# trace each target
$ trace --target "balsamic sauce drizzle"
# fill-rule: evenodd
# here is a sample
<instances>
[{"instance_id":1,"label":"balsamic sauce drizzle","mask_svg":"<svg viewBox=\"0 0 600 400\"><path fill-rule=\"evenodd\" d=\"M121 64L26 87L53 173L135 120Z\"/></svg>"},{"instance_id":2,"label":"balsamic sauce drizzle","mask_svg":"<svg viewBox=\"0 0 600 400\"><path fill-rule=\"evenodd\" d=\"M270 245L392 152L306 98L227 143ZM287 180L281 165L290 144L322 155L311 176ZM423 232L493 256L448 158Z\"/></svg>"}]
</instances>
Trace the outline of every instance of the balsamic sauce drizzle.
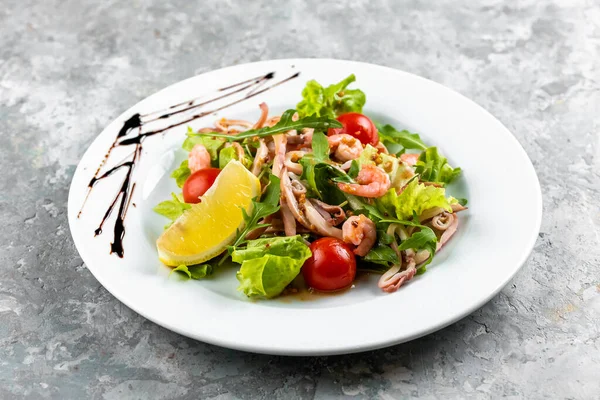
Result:
<instances>
[{"instance_id":1,"label":"balsamic sauce drizzle","mask_svg":"<svg viewBox=\"0 0 600 400\"><path fill-rule=\"evenodd\" d=\"M274 78L275 73L271 72L264 75L233 84L216 90L218 96L199 102L207 96L202 96L170 106L166 109L144 114L136 113L125 121L89 183L86 195L77 217L79 218L90 194L97 183L102 180L111 176L118 171L125 170L126 174L118 191L106 210L100 223L94 233L94 237L102 234L104 225L118 204L118 213L113 226L114 239L111 245L110 253L116 253L121 259L124 254L123 241L125 234L125 219L136 185L133 179L133 172L141 157L142 146L145 139L211 114L249 99L276 87L299 76L299 72L271 85L266 86L267 82ZM110 157L112 150L117 147L135 145L134 151L113 167L101 174L102 169ZM160 128L144 132L144 125L168 119L174 116L195 110L199 111L189 117ZM235 100L213 109L205 111L200 110L205 106L222 99L247 91L242 98ZM137 133L130 136L136 129Z\"/></svg>"}]
</instances>

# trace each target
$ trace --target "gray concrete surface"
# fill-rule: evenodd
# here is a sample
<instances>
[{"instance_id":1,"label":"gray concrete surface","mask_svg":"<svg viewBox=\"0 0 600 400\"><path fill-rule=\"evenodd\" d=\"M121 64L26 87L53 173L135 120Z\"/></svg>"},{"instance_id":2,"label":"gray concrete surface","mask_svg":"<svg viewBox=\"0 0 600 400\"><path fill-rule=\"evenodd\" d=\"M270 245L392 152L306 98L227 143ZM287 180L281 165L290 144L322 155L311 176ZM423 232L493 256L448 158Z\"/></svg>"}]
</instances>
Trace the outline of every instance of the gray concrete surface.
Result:
<instances>
[{"instance_id":1,"label":"gray concrete surface","mask_svg":"<svg viewBox=\"0 0 600 400\"><path fill-rule=\"evenodd\" d=\"M209 399L404 398L443 399L465 398L600 399L600 178L600 4L594 0L306 1L148 1L0 0L0 399ZM329 57L370 61L419 74L454 88L484 106L506 124L524 146L538 172L544 195L544 220L534 252L516 278L488 304L460 322L427 337L387 349L349 356L294 358L255 355L214 347L174 334L138 316L107 293L85 268L70 238L66 218L68 185L80 156L102 128L125 109L164 86L205 71L242 62L285 57Z\"/></svg>"}]
</instances>

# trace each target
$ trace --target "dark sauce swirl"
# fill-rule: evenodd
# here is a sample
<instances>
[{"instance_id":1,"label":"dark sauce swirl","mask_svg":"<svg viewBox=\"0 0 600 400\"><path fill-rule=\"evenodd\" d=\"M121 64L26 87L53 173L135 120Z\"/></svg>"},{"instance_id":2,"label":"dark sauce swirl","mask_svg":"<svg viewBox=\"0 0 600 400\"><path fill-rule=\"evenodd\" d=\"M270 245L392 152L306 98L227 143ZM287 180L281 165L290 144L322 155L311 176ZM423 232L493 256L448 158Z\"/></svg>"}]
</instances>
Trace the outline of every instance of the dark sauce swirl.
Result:
<instances>
[{"instance_id":1,"label":"dark sauce swirl","mask_svg":"<svg viewBox=\"0 0 600 400\"><path fill-rule=\"evenodd\" d=\"M136 184L133 178L133 173L136 166L140 161L143 143L146 138L162 133L237 104L272 89L299 76L299 72L280 81L267 85L275 76L274 71L264 75L233 84L216 90L216 96L205 100L201 97L183 102L170 106L166 109L142 115L137 112L125 121L89 183L86 197L76 218L80 217L88 197L98 182L111 176L118 171L125 170L125 176L117 192L106 210L100 223L94 233L95 237L102 234L104 225L118 204L118 213L114 222L113 232L114 238L111 244L110 253L116 253L121 259L124 254L123 241L125 234L125 220L127 213ZM103 173L99 173L109 159L113 148L133 146L134 150L128 157ZM241 98L209 110L203 110L208 106L220 100L226 99L237 94L244 94ZM144 126L161 121L168 122L155 129L144 131ZM175 116L185 116L182 120L168 123ZM192 113L188 118L184 115L188 113Z\"/></svg>"}]
</instances>

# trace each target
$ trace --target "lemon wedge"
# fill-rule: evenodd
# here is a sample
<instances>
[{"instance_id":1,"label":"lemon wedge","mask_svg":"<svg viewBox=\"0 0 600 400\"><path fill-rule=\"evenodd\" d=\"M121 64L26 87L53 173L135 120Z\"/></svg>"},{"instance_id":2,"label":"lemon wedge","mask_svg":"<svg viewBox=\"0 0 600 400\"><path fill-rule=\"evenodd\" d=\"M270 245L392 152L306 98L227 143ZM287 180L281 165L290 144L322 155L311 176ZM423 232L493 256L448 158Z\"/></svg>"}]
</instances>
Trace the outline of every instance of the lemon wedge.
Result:
<instances>
[{"instance_id":1,"label":"lemon wedge","mask_svg":"<svg viewBox=\"0 0 600 400\"><path fill-rule=\"evenodd\" d=\"M201 198L201 202L193 205L166 230L162 234L157 241L159 259L168 266L191 265L204 262L222 253L235 239L237 229L242 229L244 225L242 207L249 214L252 210L252 199L260 195L261 188L259 180L238 161L232 160L224 167L211 187Z\"/></svg>"}]
</instances>

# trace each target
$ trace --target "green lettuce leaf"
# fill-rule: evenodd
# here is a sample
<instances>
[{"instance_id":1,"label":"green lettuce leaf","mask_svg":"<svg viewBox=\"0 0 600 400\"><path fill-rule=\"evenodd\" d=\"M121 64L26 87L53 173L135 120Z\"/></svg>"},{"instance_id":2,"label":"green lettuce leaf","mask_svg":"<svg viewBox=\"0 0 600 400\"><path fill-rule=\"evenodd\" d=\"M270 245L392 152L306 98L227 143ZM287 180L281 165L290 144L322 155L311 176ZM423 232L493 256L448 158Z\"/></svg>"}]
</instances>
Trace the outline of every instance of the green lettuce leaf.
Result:
<instances>
[{"instance_id":1,"label":"green lettuce leaf","mask_svg":"<svg viewBox=\"0 0 600 400\"><path fill-rule=\"evenodd\" d=\"M461 168L452 168L448 163L446 158L439 154L436 147L430 147L421 153L415 167L415 172L419 174L422 181L447 184L451 182L459 176L461 172Z\"/></svg>"},{"instance_id":2,"label":"green lettuce leaf","mask_svg":"<svg viewBox=\"0 0 600 400\"><path fill-rule=\"evenodd\" d=\"M449 203L445 196L445 189L432 186L427 186L418 182L417 179L413 179L399 195L397 193L395 189L391 189L382 197L375 200L375 204L382 214L387 217L394 217L400 220L410 220L413 216L413 214L420 215L426 210L436 207L440 207L450 212L452 211Z\"/></svg>"},{"instance_id":3,"label":"green lettuce leaf","mask_svg":"<svg viewBox=\"0 0 600 400\"><path fill-rule=\"evenodd\" d=\"M223 147L219 152L219 168L221 169L225 167L229 162L233 160L237 160L237 151L232 147Z\"/></svg>"},{"instance_id":4,"label":"green lettuce leaf","mask_svg":"<svg viewBox=\"0 0 600 400\"><path fill-rule=\"evenodd\" d=\"M314 80L308 81L302 92L303 100L298 103L296 108L301 117L314 115L319 116L327 116L333 118L339 115L350 112L355 112L362 113L362 109L366 101L366 96L360 89L347 89L348 85L356 80L355 76L352 74L339 83L333 84L325 88L320 84Z\"/></svg>"},{"instance_id":5,"label":"green lettuce leaf","mask_svg":"<svg viewBox=\"0 0 600 400\"><path fill-rule=\"evenodd\" d=\"M240 161L247 169L251 168L252 162L251 158L245 154L240 160L238 152L234 147L230 146L231 147L226 147L222 148L219 152L218 161L218 168L223 169L230 161L235 160Z\"/></svg>"},{"instance_id":6,"label":"green lettuce leaf","mask_svg":"<svg viewBox=\"0 0 600 400\"><path fill-rule=\"evenodd\" d=\"M201 134L195 133L191 127L188 127L187 137L183 143L182 148L187 151L191 151L193 147L197 144L201 144L205 146L211 157L212 161L216 162L218 158L218 153L221 148L225 144L225 140L221 138L212 136L212 134L202 134L202 136L197 136ZM216 135L219 133L213 133Z\"/></svg>"},{"instance_id":7,"label":"green lettuce leaf","mask_svg":"<svg viewBox=\"0 0 600 400\"><path fill-rule=\"evenodd\" d=\"M191 209L191 205L184 203L182 199L174 193L172 193L172 200L167 200L160 203L152 209L159 214L164 216L173 222L183 214L185 210ZM170 225L169 223L167 227Z\"/></svg>"},{"instance_id":8,"label":"green lettuce leaf","mask_svg":"<svg viewBox=\"0 0 600 400\"><path fill-rule=\"evenodd\" d=\"M172 270L171 273L175 272L179 272L181 275L186 276L190 279L198 280L207 277L213 273L213 267L209 264L203 264L193 265L187 266L182 264Z\"/></svg>"},{"instance_id":9,"label":"green lettuce leaf","mask_svg":"<svg viewBox=\"0 0 600 400\"><path fill-rule=\"evenodd\" d=\"M355 112L362 113L362 109L366 101L366 95L360 89L347 89L348 85L356 80L355 74L351 74L339 83L328 86L324 91L324 97L327 103L327 105L333 109L333 114L337 116L350 112Z\"/></svg>"},{"instance_id":10,"label":"green lettuce leaf","mask_svg":"<svg viewBox=\"0 0 600 400\"><path fill-rule=\"evenodd\" d=\"M246 249L236 249L232 254L232 260L237 263L242 263L241 267L237 274L237 278L240 283L238 290L250 297L258 297L271 298L280 294L292 281L299 273L303 264L312 254L309 248L302 240L300 235L289 237L279 237L260 239L249 241Z\"/></svg>"},{"instance_id":11,"label":"green lettuce leaf","mask_svg":"<svg viewBox=\"0 0 600 400\"><path fill-rule=\"evenodd\" d=\"M183 161L182 162L179 167L172 172L171 177L175 179L176 180L176 184L181 188L184 184L187 179L191 174L191 172L188 166L188 161L187 159Z\"/></svg>"},{"instance_id":12,"label":"green lettuce leaf","mask_svg":"<svg viewBox=\"0 0 600 400\"><path fill-rule=\"evenodd\" d=\"M321 110L326 107L324 89L316 80L309 80L302 92L303 100L297 104L296 108L300 116L321 115Z\"/></svg>"}]
</instances>

